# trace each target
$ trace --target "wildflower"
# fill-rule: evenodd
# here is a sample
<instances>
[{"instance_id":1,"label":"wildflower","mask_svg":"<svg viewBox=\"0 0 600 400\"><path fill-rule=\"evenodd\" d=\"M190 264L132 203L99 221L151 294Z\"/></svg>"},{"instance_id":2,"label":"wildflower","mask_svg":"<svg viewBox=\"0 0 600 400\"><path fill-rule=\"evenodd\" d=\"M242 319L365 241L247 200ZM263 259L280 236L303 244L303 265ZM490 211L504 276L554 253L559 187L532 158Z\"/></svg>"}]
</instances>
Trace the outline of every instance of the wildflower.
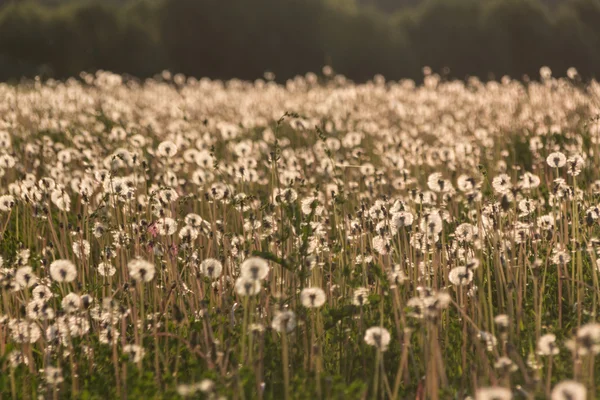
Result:
<instances>
[{"instance_id":1,"label":"wildflower","mask_svg":"<svg viewBox=\"0 0 600 400\"><path fill-rule=\"evenodd\" d=\"M103 262L99 264L97 268L98 272L101 276L108 277L109 277L113 276L116 272L116 268L112 265L111 264L106 262Z\"/></svg>"},{"instance_id":2,"label":"wildflower","mask_svg":"<svg viewBox=\"0 0 600 400\"><path fill-rule=\"evenodd\" d=\"M373 206L369 209L369 216L375 220L378 220L383 218L387 216L388 214L387 208L385 204L385 203L380 200L377 200Z\"/></svg>"},{"instance_id":3,"label":"wildflower","mask_svg":"<svg viewBox=\"0 0 600 400\"><path fill-rule=\"evenodd\" d=\"M588 225L589 226L593 225L595 221L597 221L600 216L600 207L596 206L592 206L587 209L585 213L586 217L586 221Z\"/></svg>"},{"instance_id":4,"label":"wildflower","mask_svg":"<svg viewBox=\"0 0 600 400\"><path fill-rule=\"evenodd\" d=\"M230 191L226 184L225 184L221 182L217 182L212 185L209 192L213 200L220 200L224 199L228 197L230 193Z\"/></svg>"},{"instance_id":5,"label":"wildflower","mask_svg":"<svg viewBox=\"0 0 600 400\"><path fill-rule=\"evenodd\" d=\"M369 292L368 289L362 287L354 290L353 297L353 304L357 306L361 306L365 305L369 303L368 296Z\"/></svg>"},{"instance_id":6,"label":"wildflower","mask_svg":"<svg viewBox=\"0 0 600 400\"><path fill-rule=\"evenodd\" d=\"M133 189L127 180L121 177L111 177L103 182L103 188L105 193L117 196L117 198L123 201L129 198L133 191Z\"/></svg>"},{"instance_id":7,"label":"wildflower","mask_svg":"<svg viewBox=\"0 0 600 400\"><path fill-rule=\"evenodd\" d=\"M519 201L518 206L520 212L519 216L522 217L526 216L532 213L536 210L536 203L530 199L523 199Z\"/></svg>"},{"instance_id":8,"label":"wildflower","mask_svg":"<svg viewBox=\"0 0 600 400\"><path fill-rule=\"evenodd\" d=\"M554 222L555 224L554 218L550 215L542 215L544 216L540 216L537 220L537 224L541 229L548 230L552 230L554 227Z\"/></svg>"},{"instance_id":9,"label":"wildflower","mask_svg":"<svg viewBox=\"0 0 600 400\"><path fill-rule=\"evenodd\" d=\"M326 300L326 296L324 291L320 288L314 287L309 288L302 289L301 296L301 301L304 307L311 308L319 308L324 304Z\"/></svg>"},{"instance_id":10,"label":"wildflower","mask_svg":"<svg viewBox=\"0 0 600 400\"><path fill-rule=\"evenodd\" d=\"M266 260L259 257L252 257L247 259L241 264L240 269L241 276L249 278L255 280L262 280L266 278L269 272L269 266Z\"/></svg>"},{"instance_id":11,"label":"wildflower","mask_svg":"<svg viewBox=\"0 0 600 400\"><path fill-rule=\"evenodd\" d=\"M84 309L89 309L94 300L93 297L88 294L85 294L81 296L81 303Z\"/></svg>"},{"instance_id":12,"label":"wildflower","mask_svg":"<svg viewBox=\"0 0 600 400\"><path fill-rule=\"evenodd\" d=\"M296 319L294 311L280 311L275 313L275 316L272 322L271 327L278 332L284 332L284 331L288 333L294 330L296 326Z\"/></svg>"},{"instance_id":13,"label":"wildflower","mask_svg":"<svg viewBox=\"0 0 600 400\"><path fill-rule=\"evenodd\" d=\"M380 254L383 255L389 254L392 248L391 247L390 242L390 238L386 236L381 236L377 235L373 237L372 242L372 246L375 251Z\"/></svg>"},{"instance_id":14,"label":"wildflower","mask_svg":"<svg viewBox=\"0 0 600 400\"><path fill-rule=\"evenodd\" d=\"M570 380L566 380L557 384L553 389L551 395L551 400L585 400L587 397L587 391L586 387L582 384L578 382Z\"/></svg>"},{"instance_id":15,"label":"wildflower","mask_svg":"<svg viewBox=\"0 0 600 400\"><path fill-rule=\"evenodd\" d=\"M32 268L27 266L28 267L22 267L17 270L15 274L15 280L17 284L21 287L32 287L38 282L38 278L32 273Z\"/></svg>"},{"instance_id":16,"label":"wildflower","mask_svg":"<svg viewBox=\"0 0 600 400\"><path fill-rule=\"evenodd\" d=\"M310 197L303 199L301 202L301 209L304 215L310 215L313 210L315 210L315 215L320 215L323 211L323 207L319 205L317 199L314 197Z\"/></svg>"},{"instance_id":17,"label":"wildflower","mask_svg":"<svg viewBox=\"0 0 600 400\"><path fill-rule=\"evenodd\" d=\"M179 198L179 196L175 190L171 188L163 188L165 189L161 189L158 193L158 197L163 204L169 204L173 202Z\"/></svg>"},{"instance_id":18,"label":"wildflower","mask_svg":"<svg viewBox=\"0 0 600 400\"><path fill-rule=\"evenodd\" d=\"M45 302L38 299L34 299L27 304L26 309L27 313L27 317L33 320L52 320L55 316L54 310Z\"/></svg>"},{"instance_id":19,"label":"wildflower","mask_svg":"<svg viewBox=\"0 0 600 400\"><path fill-rule=\"evenodd\" d=\"M421 309L422 316L427 318L434 319L438 317L440 311L448 307L451 301L451 296L447 292L443 291L437 292L432 290L428 288L420 287L421 288L419 300L421 300L415 304Z\"/></svg>"},{"instance_id":20,"label":"wildflower","mask_svg":"<svg viewBox=\"0 0 600 400\"><path fill-rule=\"evenodd\" d=\"M475 400L510 400L513 398L511 390L507 388L501 387L486 387L484 388L480 388L476 390Z\"/></svg>"},{"instance_id":21,"label":"wildflower","mask_svg":"<svg viewBox=\"0 0 600 400\"><path fill-rule=\"evenodd\" d=\"M77 257L78 258L87 258L90 254L91 249L90 245L88 241L83 239L81 240L77 240L73 242L72 247L74 253Z\"/></svg>"},{"instance_id":22,"label":"wildflower","mask_svg":"<svg viewBox=\"0 0 600 400\"><path fill-rule=\"evenodd\" d=\"M361 175L365 176L369 176L374 174L375 172L375 167L370 163L366 163L362 165L361 165L359 169ZM336 150L338 149L333 149L332 147L332 150Z\"/></svg>"},{"instance_id":23,"label":"wildflower","mask_svg":"<svg viewBox=\"0 0 600 400\"><path fill-rule=\"evenodd\" d=\"M390 342L391 338L390 334L388 330L384 328L375 326L377 327L372 327L367 330L364 337L366 344L376 347L379 350L383 352L386 351Z\"/></svg>"},{"instance_id":24,"label":"wildflower","mask_svg":"<svg viewBox=\"0 0 600 400\"><path fill-rule=\"evenodd\" d=\"M579 155L575 155L573 156L568 158L566 162L567 166L567 173L572 176L576 176L580 174L582 169L584 165L584 161L582 157Z\"/></svg>"},{"instance_id":25,"label":"wildflower","mask_svg":"<svg viewBox=\"0 0 600 400\"><path fill-rule=\"evenodd\" d=\"M213 391L215 387L214 381L213 381L209 379L203 379L203 380L197 383L196 386L198 390L206 394L207 394Z\"/></svg>"},{"instance_id":26,"label":"wildflower","mask_svg":"<svg viewBox=\"0 0 600 400\"><path fill-rule=\"evenodd\" d=\"M201 228L205 222L199 215L192 213L188 213L184 219L185 224L194 228Z\"/></svg>"},{"instance_id":27,"label":"wildflower","mask_svg":"<svg viewBox=\"0 0 600 400\"><path fill-rule=\"evenodd\" d=\"M145 354L145 351L143 347L133 344L128 344L123 347L123 349L124 353L128 354L131 361L135 363L136 363L140 362L143 358Z\"/></svg>"},{"instance_id":28,"label":"wildflower","mask_svg":"<svg viewBox=\"0 0 600 400\"><path fill-rule=\"evenodd\" d=\"M24 266L28 263L30 256L30 250L28 249L23 249L18 252L17 255L15 263L20 266Z\"/></svg>"},{"instance_id":29,"label":"wildflower","mask_svg":"<svg viewBox=\"0 0 600 400\"><path fill-rule=\"evenodd\" d=\"M92 232L95 238L100 238L104 235L106 231L106 227L100 222L95 222Z\"/></svg>"},{"instance_id":30,"label":"wildflower","mask_svg":"<svg viewBox=\"0 0 600 400\"><path fill-rule=\"evenodd\" d=\"M212 393L214 391L215 385L213 381L209 379L204 379L197 383L187 385L183 384L178 385L176 389L179 395L185 397L191 396L199 391L208 394Z\"/></svg>"},{"instance_id":31,"label":"wildflower","mask_svg":"<svg viewBox=\"0 0 600 400\"><path fill-rule=\"evenodd\" d=\"M391 284L391 288L404 284L405 282L409 280L405 273L402 269L401 265L397 264L389 271L388 276L388 278Z\"/></svg>"},{"instance_id":32,"label":"wildflower","mask_svg":"<svg viewBox=\"0 0 600 400\"><path fill-rule=\"evenodd\" d=\"M18 367L20 364L29 365L29 359L25 357L21 351L17 350L14 350L9 353L9 362L11 367L14 368Z\"/></svg>"},{"instance_id":33,"label":"wildflower","mask_svg":"<svg viewBox=\"0 0 600 400\"><path fill-rule=\"evenodd\" d=\"M426 233L430 237L434 237L441 233L443 228L442 222L442 218L438 212L431 212L421 219L420 227L422 232Z\"/></svg>"},{"instance_id":34,"label":"wildflower","mask_svg":"<svg viewBox=\"0 0 600 400\"><path fill-rule=\"evenodd\" d=\"M407 227L412 225L414 219L413 214L407 211L401 211L396 213L392 214L390 223L392 230L396 231L403 227Z\"/></svg>"},{"instance_id":35,"label":"wildflower","mask_svg":"<svg viewBox=\"0 0 600 400\"><path fill-rule=\"evenodd\" d=\"M550 67L546 66L542 66L539 71L541 79L543 80L547 80L550 79L552 75L552 71Z\"/></svg>"},{"instance_id":36,"label":"wildflower","mask_svg":"<svg viewBox=\"0 0 600 400\"><path fill-rule=\"evenodd\" d=\"M189 243L197 239L199 232L198 230L190 226L184 226L179 232L178 237L179 235L180 240L183 242Z\"/></svg>"},{"instance_id":37,"label":"wildflower","mask_svg":"<svg viewBox=\"0 0 600 400\"><path fill-rule=\"evenodd\" d=\"M554 264L562 266L567 264L571 261L571 257L566 251L558 249L555 249L553 252L552 261Z\"/></svg>"},{"instance_id":38,"label":"wildflower","mask_svg":"<svg viewBox=\"0 0 600 400\"><path fill-rule=\"evenodd\" d=\"M68 293L63 299L61 303L62 307L65 311L69 313L74 312L81 308L82 301L80 296L75 293Z\"/></svg>"},{"instance_id":39,"label":"wildflower","mask_svg":"<svg viewBox=\"0 0 600 400\"><path fill-rule=\"evenodd\" d=\"M515 371L519 369L518 368L514 363L513 361L506 357L500 357L494 364L494 368L499 371L503 374L507 374Z\"/></svg>"},{"instance_id":40,"label":"wildflower","mask_svg":"<svg viewBox=\"0 0 600 400\"><path fill-rule=\"evenodd\" d=\"M249 325L248 328L251 333L261 333L265 331L265 326L259 323L253 323Z\"/></svg>"},{"instance_id":41,"label":"wildflower","mask_svg":"<svg viewBox=\"0 0 600 400\"><path fill-rule=\"evenodd\" d=\"M114 246L108 245L109 246L105 246L101 251L101 256L105 258L106 259L111 259L117 256L116 250Z\"/></svg>"},{"instance_id":42,"label":"wildflower","mask_svg":"<svg viewBox=\"0 0 600 400\"><path fill-rule=\"evenodd\" d=\"M0 196L0 211L5 212L6 212L10 211L15 204L15 200L14 196L10 195L4 195Z\"/></svg>"},{"instance_id":43,"label":"wildflower","mask_svg":"<svg viewBox=\"0 0 600 400\"><path fill-rule=\"evenodd\" d=\"M556 335L549 333L551 334L546 334L540 337L537 344L537 354L545 356L553 355L557 355L560 351L556 343Z\"/></svg>"},{"instance_id":44,"label":"wildflower","mask_svg":"<svg viewBox=\"0 0 600 400\"><path fill-rule=\"evenodd\" d=\"M217 279L221 275L223 267L220 261L212 258L209 258L202 261L200 265L200 269L203 274L211 279Z\"/></svg>"},{"instance_id":45,"label":"wildflower","mask_svg":"<svg viewBox=\"0 0 600 400\"><path fill-rule=\"evenodd\" d=\"M442 178L442 174L438 172L431 174L428 178L427 184L430 190L440 193L445 193L451 191L453 188L451 182Z\"/></svg>"},{"instance_id":46,"label":"wildflower","mask_svg":"<svg viewBox=\"0 0 600 400\"><path fill-rule=\"evenodd\" d=\"M464 286L469 284L473 279L473 271L466 267L460 266L452 269L449 273L448 277L451 283L456 286Z\"/></svg>"},{"instance_id":47,"label":"wildflower","mask_svg":"<svg viewBox=\"0 0 600 400\"><path fill-rule=\"evenodd\" d=\"M463 174L458 177L457 181L457 185L459 190L465 193L470 192L477 188L477 184L476 179L467 175Z\"/></svg>"},{"instance_id":48,"label":"wildflower","mask_svg":"<svg viewBox=\"0 0 600 400\"><path fill-rule=\"evenodd\" d=\"M0 148L6 149L10 148L12 140L11 141L11 136L9 132L5 130L0 130Z\"/></svg>"},{"instance_id":49,"label":"wildflower","mask_svg":"<svg viewBox=\"0 0 600 400\"><path fill-rule=\"evenodd\" d=\"M74 280L77 275L77 271L75 265L71 261L67 260L56 260L51 263L50 268L50 274L52 279L58 282L70 282Z\"/></svg>"},{"instance_id":50,"label":"wildflower","mask_svg":"<svg viewBox=\"0 0 600 400\"><path fill-rule=\"evenodd\" d=\"M540 185L541 181L539 177L529 172L525 172L521 177L519 183L519 187L526 190L530 189L534 189L536 188Z\"/></svg>"},{"instance_id":51,"label":"wildflower","mask_svg":"<svg viewBox=\"0 0 600 400\"><path fill-rule=\"evenodd\" d=\"M48 301L51 297L52 299L53 295L51 291L47 286L43 285L38 285L32 290L32 294L34 298L34 299L38 299L44 301Z\"/></svg>"},{"instance_id":52,"label":"wildflower","mask_svg":"<svg viewBox=\"0 0 600 400\"><path fill-rule=\"evenodd\" d=\"M154 278L155 272L155 266L151 263L142 259L135 259L128 262L129 275L137 281L150 282Z\"/></svg>"},{"instance_id":53,"label":"wildflower","mask_svg":"<svg viewBox=\"0 0 600 400\"><path fill-rule=\"evenodd\" d=\"M578 354L583 355L590 354L588 353L596 354L600 353L600 323L587 323L579 328L576 334L574 341L568 341L564 344L573 352L577 351Z\"/></svg>"},{"instance_id":54,"label":"wildflower","mask_svg":"<svg viewBox=\"0 0 600 400\"><path fill-rule=\"evenodd\" d=\"M502 174L495 177L492 182L492 186L495 192L499 194L504 194L508 193L512 186L510 178L507 174Z\"/></svg>"},{"instance_id":55,"label":"wildflower","mask_svg":"<svg viewBox=\"0 0 600 400\"><path fill-rule=\"evenodd\" d=\"M62 375L62 370L63 369L50 366L47 366L44 371L45 379L48 384L52 386L55 386L64 381L64 379Z\"/></svg>"},{"instance_id":56,"label":"wildflower","mask_svg":"<svg viewBox=\"0 0 600 400\"><path fill-rule=\"evenodd\" d=\"M177 230L177 222L173 219L168 217L164 217L156 221L156 227L159 233L164 236L174 234Z\"/></svg>"},{"instance_id":57,"label":"wildflower","mask_svg":"<svg viewBox=\"0 0 600 400\"><path fill-rule=\"evenodd\" d=\"M546 159L547 164L552 168L561 168L565 165L567 160L565 155L563 153L559 152L554 152L549 155Z\"/></svg>"},{"instance_id":58,"label":"wildflower","mask_svg":"<svg viewBox=\"0 0 600 400\"><path fill-rule=\"evenodd\" d=\"M275 204L281 203L290 204L294 203L297 200L298 196L297 192L294 189L290 188L281 189L277 188L274 193Z\"/></svg>"},{"instance_id":59,"label":"wildflower","mask_svg":"<svg viewBox=\"0 0 600 400\"><path fill-rule=\"evenodd\" d=\"M156 153L158 157L168 158L172 158L177 152L177 145L174 143L170 141L162 141L158 146L157 151Z\"/></svg>"},{"instance_id":60,"label":"wildflower","mask_svg":"<svg viewBox=\"0 0 600 400\"><path fill-rule=\"evenodd\" d=\"M497 338L492 334L489 332L484 331L480 331L477 335L479 339L485 342L487 350L491 352L498 342Z\"/></svg>"},{"instance_id":61,"label":"wildflower","mask_svg":"<svg viewBox=\"0 0 600 400\"><path fill-rule=\"evenodd\" d=\"M240 276L235 283L235 289L237 294L241 296L253 296L259 293L261 289L261 285L259 280L252 279L252 278Z\"/></svg>"},{"instance_id":62,"label":"wildflower","mask_svg":"<svg viewBox=\"0 0 600 400\"><path fill-rule=\"evenodd\" d=\"M54 203L58 209L62 211L69 212L70 210L71 199L64 189L57 189L52 192L51 197L52 203Z\"/></svg>"},{"instance_id":63,"label":"wildflower","mask_svg":"<svg viewBox=\"0 0 600 400\"><path fill-rule=\"evenodd\" d=\"M198 390L198 388L194 385L183 384L179 384L178 386L177 384L176 390L179 395L183 397L189 397L194 395Z\"/></svg>"},{"instance_id":64,"label":"wildflower","mask_svg":"<svg viewBox=\"0 0 600 400\"><path fill-rule=\"evenodd\" d=\"M41 331L38 325L33 322L12 320L9 324L9 327L12 340L18 343L34 343L38 341L41 337Z\"/></svg>"},{"instance_id":65,"label":"wildflower","mask_svg":"<svg viewBox=\"0 0 600 400\"><path fill-rule=\"evenodd\" d=\"M495 323L498 328L498 331L502 333L506 333L509 327L510 321L508 315L504 314L500 314L495 317L494 320Z\"/></svg>"},{"instance_id":66,"label":"wildflower","mask_svg":"<svg viewBox=\"0 0 600 400\"><path fill-rule=\"evenodd\" d=\"M464 242L471 242L475 233L477 229L476 227L471 224L467 223L464 223L460 225L455 229L454 235L457 240Z\"/></svg>"},{"instance_id":67,"label":"wildflower","mask_svg":"<svg viewBox=\"0 0 600 400\"><path fill-rule=\"evenodd\" d=\"M99 338L100 343L105 344L111 345L116 344L120 335L119 331L109 326L107 326L100 331Z\"/></svg>"}]
</instances>

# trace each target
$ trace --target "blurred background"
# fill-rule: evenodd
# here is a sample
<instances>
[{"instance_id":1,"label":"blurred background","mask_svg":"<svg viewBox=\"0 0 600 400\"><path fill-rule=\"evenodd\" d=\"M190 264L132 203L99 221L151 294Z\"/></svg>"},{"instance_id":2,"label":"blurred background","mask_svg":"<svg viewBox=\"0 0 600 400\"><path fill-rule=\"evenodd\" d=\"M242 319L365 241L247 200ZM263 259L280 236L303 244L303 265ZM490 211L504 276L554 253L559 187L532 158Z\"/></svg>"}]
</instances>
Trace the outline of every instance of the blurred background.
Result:
<instances>
[{"instance_id":1,"label":"blurred background","mask_svg":"<svg viewBox=\"0 0 600 400\"><path fill-rule=\"evenodd\" d=\"M452 78L475 76L486 79L509 75L515 78L538 77L540 67L547 64L556 75L564 76L569 67L576 67L582 77L587 79L600 76L600 0L101 0L40 0L34 1L0 0L0 80L15 80L35 76L61 78L76 76L82 71L108 70L141 78L150 77L165 69L196 77L257 79L270 70L279 82L310 71L319 72L324 65L331 65L335 71L357 82L367 80L379 73L392 80L406 78L421 80L423 65Z\"/></svg>"}]
</instances>

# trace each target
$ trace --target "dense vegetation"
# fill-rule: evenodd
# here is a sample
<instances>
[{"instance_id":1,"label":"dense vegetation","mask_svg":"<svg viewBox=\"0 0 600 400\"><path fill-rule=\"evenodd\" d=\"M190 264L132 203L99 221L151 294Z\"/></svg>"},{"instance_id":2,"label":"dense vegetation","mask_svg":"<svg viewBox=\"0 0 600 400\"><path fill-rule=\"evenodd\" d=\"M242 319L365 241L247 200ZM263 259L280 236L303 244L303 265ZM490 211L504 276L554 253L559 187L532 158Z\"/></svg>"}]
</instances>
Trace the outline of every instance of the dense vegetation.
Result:
<instances>
[{"instance_id":1,"label":"dense vegetation","mask_svg":"<svg viewBox=\"0 0 600 400\"><path fill-rule=\"evenodd\" d=\"M429 0L355 0L359 5L364 6L373 7L379 10L386 12L396 12L412 6L417 6L424 3ZM570 1L571 0L540 0L541 3L547 6L551 7L555 7ZM56 1L62 1L60 0L53 0ZM53 1L51 0L45 0L48 1Z\"/></svg>"},{"instance_id":2,"label":"dense vegetation","mask_svg":"<svg viewBox=\"0 0 600 400\"><path fill-rule=\"evenodd\" d=\"M540 65L546 65L563 74L569 66L575 66L583 77L600 76L600 0L576 0L560 3L550 8L534 0L430 0L392 14L383 14L374 7L359 8L351 0L255 0L250 7L247 0L161 0L99 2L94 0L82 2L51 2L45 6L35 2L16 2L0 7L0 80L37 75L59 78L77 75L80 71L102 69L146 78L164 69L200 77L256 79L269 69L280 81L330 64L338 72L361 82L380 72L390 79L406 78L421 79L421 66L429 65L437 71L461 78L471 74L485 79L505 75L521 78L523 74L535 75Z\"/></svg>"},{"instance_id":3,"label":"dense vegetation","mask_svg":"<svg viewBox=\"0 0 600 400\"><path fill-rule=\"evenodd\" d=\"M541 82L499 81L447 81L428 73L422 86L410 81L386 83L382 76L359 86L329 72L299 77L287 83L201 80L170 74L142 83L104 72L65 81L25 81L18 85L0 84L0 236L0 398L158 398L253 399L457 399L498 400L550 398L554 400L593 400L600 389L600 324L597 317L600 298L600 86L595 80L583 85L572 68L568 78L554 79L547 67L541 69Z\"/></svg>"}]
</instances>

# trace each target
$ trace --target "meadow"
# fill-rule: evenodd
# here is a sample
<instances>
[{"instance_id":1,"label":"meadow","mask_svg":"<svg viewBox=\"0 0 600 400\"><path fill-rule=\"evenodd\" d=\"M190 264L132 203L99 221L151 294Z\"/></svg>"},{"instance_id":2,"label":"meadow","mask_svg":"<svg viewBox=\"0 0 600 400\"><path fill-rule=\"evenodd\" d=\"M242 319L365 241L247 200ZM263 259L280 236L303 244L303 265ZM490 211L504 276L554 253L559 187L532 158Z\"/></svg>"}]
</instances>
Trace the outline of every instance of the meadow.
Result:
<instances>
[{"instance_id":1,"label":"meadow","mask_svg":"<svg viewBox=\"0 0 600 400\"><path fill-rule=\"evenodd\" d=\"M257 81L195 79L168 73L141 82L103 71L61 81L23 81L17 85L0 84L0 398L9 399L201 398L206 399L595 399L600 390L600 323L597 316L600 291L600 83L582 81L574 68L559 79L545 66L536 80L449 81L425 68L422 85L409 80L387 82L382 75L358 85L327 68L277 84L270 73Z\"/></svg>"}]
</instances>

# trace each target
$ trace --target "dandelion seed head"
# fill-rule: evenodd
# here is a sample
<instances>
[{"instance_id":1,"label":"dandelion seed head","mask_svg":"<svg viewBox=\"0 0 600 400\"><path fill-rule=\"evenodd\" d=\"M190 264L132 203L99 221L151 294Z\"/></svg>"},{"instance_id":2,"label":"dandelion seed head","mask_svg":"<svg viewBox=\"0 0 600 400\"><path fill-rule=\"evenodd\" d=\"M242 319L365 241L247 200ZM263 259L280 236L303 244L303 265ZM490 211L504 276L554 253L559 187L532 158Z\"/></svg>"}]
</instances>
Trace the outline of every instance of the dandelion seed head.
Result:
<instances>
[{"instance_id":1,"label":"dandelion seed head","mask_svg":"<svg viewBox=\"0 0 600 400\"><path fill-rule=\"evenodd\" d=\"M253 296L259 294L261 290L261 285L259 280L253 279L249 277L240 276L235 282L235 290L238 295L243 296Z\"/></svg>"},{"instance_id":2,"label":"dandelion seed head","mask_svg":"<svg viewBox=\"0 0 600 400\"><path fill-rule=\"evenodd\" d=\"M202 273L206 276L211 279L216 279L221 276L222 270L223 270L223 266L221 262L213 258L209 258L202 261L200 265L200 269Z\"/></svg>"},{"instance_id":3,"label":"dandelion seed head","mask_svg":"<svg viewBox=\"0 0 600 400\"><path fill-rule=\"evenodd\" d=\"M459 266L461 267L456 267L452 269L449 273L448 278L451 283L456 286L465 286L471 283L473 279L473 271L467 267Z\"/></svg>"},{"instance_id":4,"label":"dandelion seed head","mask_svg":"<svg viewBox=\"0 0 600 400\"><path fill-rule=\"evenodd\" d=\"M250 257L243 261L240 267L240 272L241 276L251 279L256 280L264 280L267 276L269 272L269 266L267 261L259 257Z\"/></svg>"},{"instance_id":5,"label":"dandelion seed head","mask_svg":"<svg viewBox=\"0 0 600 400\"><path fill-rule=\"evenodd\" d=\"M325 292L321 288L313 287L303 289L300 296L301 300L303 306L307 308L318 308L324 305L326 298Z\"/></svg>"},{"instance_id":6,"label":"dandelion seed head","mask_svg":"<svg viewBox=\"0 0 600 400\"><path fill-rule=\"evenodd\" d=\"M365 333L364 339L366 344L375 347L382 352L387 350L391 340L391 336L388 330L384 328L375 326L368 329Z\"/></svg>"},{"instance_id":7,"label":"dandelion seed head","mask_svg":"<svg viewBox=\"0 0 600 400\"><path fill-rule=\"evenodd\" d=\"M566 380L559 383L552 389L551 396L551 400L585 400L587 397L587 391L586 387L582 384L578 382L570 380Z\"/></svg>"},{"instance_id":8,"label":"dandelion seed head","mask_svg":"<svg viewBox=\"0 0 600 400\"><path fill-rule=\"evenodd\" d=\"M156 270L154 264L145 260L139 258L131 260L128 264L129 276L139 282L149 282L153 280Z\"/></svg>"},{"instance_id":9,"label":"dandelion seed head","mask_svg":"<svg viewBox=\"0 0 600 400\"><path fill-rule=\"evenodd\" d=\"M546 159L547 164L552 168L561 168L566 165L567 160L566 156L563 153L559 152L554 152L550 154L549 154L547 158Z\"/></svg>"},{"instance_id":10,"label":"dandelion seed head","mask_svg":"<svg viewBox=\"0 0 600 400\"><path fill-rule=\"evenodd\" d=\"M475 400L511 400L513 397L511 390L507 388L503 387L486 387L484 388L480 388L476 390Z\"/></svg>"},{"instance_id":11,"label":"dandelion seed head","mask_svg":"<svg viewBox=\"0 0 600 400\"><path fill-rule=\"evenodd\" d=\"M357 306L361 306L366 305L369 303L368 297L369 293L368 289L363 287L361 287L354 290L352 303Z\"/></svg>"},{"instance_id":12,"label":"dandelion seed head","mask_svg":"<svg viewBox=\"0 0 600 400\"><path fill-rule=\"evenodd\" d=\"M44 373L45 381L51 386L55 386L63 382L64 380L62 373L62 369L56 367L48 366L44 369Z\"/></svg>"},{"instance_id":13,"label":"dandelion seed head","mask_svg":"<svg viewBox=\"0 0 600 400\"><path fill-rule=\"evenodd\" d=\"M50 274L53 280L60 282L71 282L76 279L77 274L77 270L75 266L71 261L62 259L54 261L50 264Z\"/></svg>"},{"instance_id":14,"label":"dandelion seed head","mask_svg":"<svg viewBox=\"0 0 600 400\"><path fill-rule=\"evenodd\" d=\"M272 322L271 326L275 331L280 332L285 332L290 333L295 329L296 325L296 317L294 311L279 311L276 312Z\"/></svg>"},{"instance_id":15,"label":"dandelion seed head","mask_svg":"<svg viewBox=\"0 0 600 400\"><path fill-rule=\"evenodd\" d=\"M556 355L560 352L559 348L556 342L556 336L550 333L541 336L538 341L537 346L537 354L545 356Z\"/></svg>"}]
</instances>

